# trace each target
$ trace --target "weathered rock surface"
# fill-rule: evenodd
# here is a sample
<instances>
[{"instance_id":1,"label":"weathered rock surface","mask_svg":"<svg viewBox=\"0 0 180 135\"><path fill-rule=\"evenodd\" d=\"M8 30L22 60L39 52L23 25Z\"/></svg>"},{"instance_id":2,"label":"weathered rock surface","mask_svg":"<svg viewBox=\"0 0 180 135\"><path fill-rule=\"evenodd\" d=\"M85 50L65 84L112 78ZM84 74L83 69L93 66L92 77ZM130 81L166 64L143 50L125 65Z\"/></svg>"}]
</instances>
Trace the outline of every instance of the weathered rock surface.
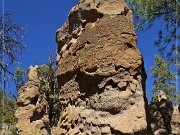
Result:
<instances>
[{"instance_id":1,"label":"weathered rock surface","mask_svg":"<svg viewBox=\"0 0 180 135\"><path fill-rule=\"evenodd\" d=\"M151 116L151 121L152 131L153 131L155 135L167 135L172 133L171 122L173 110L173 107L171 101L169 101L165 99L164 99L159 102L153 103L149 105L150 112Z\"/></svg>"},{"instance_id":2,"label":"weathered rock surface","mask_svg":"<svg viewBox=\"0 0 180 135\"><path fill-rule=\"evenodd\" d=\"M176 122L175 117L178 116L177 110L174 110L173 107L172 102L168 100L164 92L163 91L159 91L155 94L155 98L156 100L149 105L150 114L151 118L151 124L152 130L155 135L168 135L172 133L174 133L178 130L176 129L175 128L177 123Z\"/></svg>"},{"instance_id":3,"label":"weathered rock surface","mask_svg":"<svg viewBox=\"0 0 180 135\"><path fill-rule=\"evenodd\" d=\"M0 135L11 135L12 133L12 131L15 127L13 125L7 124L1 124L0 127Z\"/></svg>"},{"instance_id":4,"label":"weathered rock surface","mask_svg":"<svg viewBox=\"0 0 180 135\"><path fill-rule=\"evenodd\" d=\"M28 76L28 80L26 84L21 87L18 93L19 97L17 102L18 108L15 115L16 115L17 121L18 134L21 135L30 135L35 134L48 135L49 133L49 119L46 111L48 106L47 101L42 97L40 92L41 92L39 84L40 84L39 81L37 74L37 70L38 66L34 66L36 67L30 67L29 69Z\"/></svg>"},{"instance_id":5,"label":"weathered rock surface","mask_svg":"<svg viewBox=\"0 0 180 135\"><path fill-rule=\"evenodd\" d=\"M171 123L172 129L172 133L178 135L180 135L180 105L178 105L174 107L174 111L173 111Z\"/></svg>"},{"instance_id":6,"label":"weathered rock surface","mask_svg":"<svg viewBox=\"0 0 180 135\"><path fill-rule=\"evenodd\" d=\"M56 130L57 135L64 134L68 135L83 134L91 134L95 135L108 134L108 135L135 134L141 135L151 134L147 132L148 127L147 120L147 102L145 94L145 83L146 77L142 57L136 45L136 40L137 38L134 29L131 12L123 0L81 0L77 6L73 7L64 26L59 29L56 36L58 45L57 54L57 74L60 94L61 110L60 120Z\"/></svg>"}]
</instances>

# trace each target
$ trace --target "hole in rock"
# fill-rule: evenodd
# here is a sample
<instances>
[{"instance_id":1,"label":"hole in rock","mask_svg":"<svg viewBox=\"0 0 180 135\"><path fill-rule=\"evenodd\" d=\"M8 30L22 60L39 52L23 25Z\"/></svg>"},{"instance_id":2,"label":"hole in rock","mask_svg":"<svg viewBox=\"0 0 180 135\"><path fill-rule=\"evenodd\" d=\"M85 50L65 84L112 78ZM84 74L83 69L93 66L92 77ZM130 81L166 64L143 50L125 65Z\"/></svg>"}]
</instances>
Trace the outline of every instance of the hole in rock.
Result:
<instances>
[{"instance_id":1,"label":"hole in rock","mask_svg":"<svg viewBox=\"0 0 180 135\"><path fill-rule=\"evenodd\" d=\"M99 19L103 17L103 14L99 13L96 9L91 9L89 10L83 10L81 14L82 15L82 19L85 20L86 20L87 23L90 22L92 23Z\"/></svg>"},{"instance_id":2,"label":"hole in rock","mask_svg":"<svg viewBox=\"0 0 180 135\"><path fill-rule=\"evenodd\" d=\"M68 44L66 50L70 50L69 49L72 43L70 44Z\"/></svg>"},{"instance_id":3,"label":"hole in rock","mask_svg":"<svg viewBox=\"0 0 180 135\"><path fill-rule=\"evenodd\" d=\"M36 96L31 100L31 104L36 105L38 100L38 95Z\"/></svg>"},{"instance_id":4,"label":"hole in rock","mask_svg":"<svg viewBox=\"0 0 180 135\"><path fill-rule=\"evenodd\" d=\"M61 128L66 129L67 129L67 125L61 125Z\"/></svg>"},{"instance_id":5,"label":"hole in rock","mask_svg":"<svg viewBox=\"0 0 180 135\"><path fill-rule=\"evenodd\" d=\"M84 131L81 127L79 130L82 134Z\"/></svg>"},{"instance_id":6,"label":"hole in rock","mask_svg":"<svg viewBox=\"0 0 180 135\"><path fill-rule=\"evenodd\" d=\"M113 80L109 80L106 84L105 86L112 86L112 88L116 88L117 86L117 82L116 84Z\"/></svg>"},{"instance_id":7,"label":"hole in rock","mask_svg":"<svg viewBox=\"0 0 180 135\"><path fill-rule=\"evenodd\" d=\"M78 123L78 119L74 121L74 124L77 125Z\"/></svg>"},{"instance_id":8,"label":"hole in rock","mask_svg":"<svg viewBox=\"0 0 180 135\"><path fill-rule=\"evenodd\" d=\"M118 71L120 68L125 69L121 66L116 66L115 64L115 71Z\"/></svg>"},{"instance_id":9,"label":"hole in rock","mask_svg":"<svg viewBox=\"0 0 180 135\"><path fill-rule=\"evenodd\" d=\"M90 7L91 5L92 4L87 4L87 7Z\"/></svg>"},{"instance_id":10,"label":"hole in rock","mask_svg":"<svg viewBox=\"0 0 180 135\"><path fill-rule=\"evenodd\" d=\"M97 3L96 7L99 8L101 4L102 3Z\"/></svg>"},{"instance_id":11,"label":"hole in rock","mask_svg":"<svg viewBox=\"0 0 180 135\"><path fill-rule=\"evenodd\" d=\"M89 73L92 73L97 71L97 67L96 66L91 68L86 68L85 71Z\"/></svg>"},{"instance_id":12,"label":"hole in rock","mask_svg":"<svg viewBox=\"0 0 180 135\"><path fill-rule=\"evenodd\" d=\"M88 42L87 40L86 44L90 44L89 40Z\"/></svg>"},{"instance_id":13,"label":"hole in rock","mask_svg":"<svg viewBox=\"0 0 180 135\"><path fill-rule=\"evenodd\" d=\"M130 43L126 42L125 45L129 48L133 48L134 46Z\"/></svg>"},{"instance_id":14,"label":"hole in rock","mask_svg":"<svg viewBox=\"0 0 180 135\"><path fill-rule=\"evenodd\" d=\"M71 55L76 56L76 52L75 52Z\"/></svg>"},{"instance_id":15,"label":"hole in rock","mask_svg":"<svg viewBox=\"0 0 180 135\"><path fill-rule=\"evenodd\" d=\"M125 134L115 129L110 127L111 133L111 134L116 135L126 135L126 132Z\"/></svg>"},{"instance_id":16,"label":"hole in rock","mask_svg":"<svg viewBox=\"0 0 180 135\"><path fill-rule=\"evenodd\" d=\"M42 119L44 115L43 111L42 113L41 111L40 113L36 111L32 114L34 115L30 118L30 123L32 123L34 121Z\"/></svg>"},{"instance_id":17,"label":"hole in rock","mask_svg":"<svg viewBox=\"0 0 180 135\"><path fill-rule=\"evenodd\" d=\"M73 130L75 126L72 124L71 127Z\"/></svg>"},{"instance_id":18,"label":"hole in rock","mask_svg":"<svg viewBox=\"0 0 180 135\"><path fill-rule=\"evenodd\" d=\"M115 108L111 108L108 110L106 111L113 115L115 115L121 112Z\"/></svg>"}]
</instances>

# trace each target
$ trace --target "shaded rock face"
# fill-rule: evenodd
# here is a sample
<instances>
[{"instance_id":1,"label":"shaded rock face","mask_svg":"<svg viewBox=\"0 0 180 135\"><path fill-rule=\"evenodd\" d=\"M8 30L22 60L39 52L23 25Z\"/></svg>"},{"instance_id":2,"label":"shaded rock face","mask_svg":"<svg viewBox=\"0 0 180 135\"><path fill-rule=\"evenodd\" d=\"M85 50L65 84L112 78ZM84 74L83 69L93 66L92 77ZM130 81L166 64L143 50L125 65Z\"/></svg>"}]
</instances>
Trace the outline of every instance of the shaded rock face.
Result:
<instances>
[{"instance_id":1,"label":"shaded rock face","mask_svg":"<svg viewBox=\"0 0 180 135\"><path fill-rule=\"evenodd\" d=\"M48 106L47 102L42 96L40 88L40 83L37 74L37 70L38 66L34 66L36 67L30 67L28 73L28 81L22 86L18 92L19 97L17 102L18 108L15 115L17 119L17 124L18 134L21 135L25 135L38 134L45 135L49 134L49 119L46 111Z\"/></svg>"},{"instance_id":2,"label":"shaded rock face","mask_svg":"<svg viewBox=\"0 0 180 135\"><path fill-rule=\"evenodd\" d=\"M105 134L114 134L118 135L123 134L147 134L147 122L146 111L147 103L145 95L145 81L146 77L143 65L142 57L136 45L136 37L132 20L131 12L123 0L81 0L77 6L73 7L64 26L59 29L56 34L57 44L58 42L57 57L57 73L60 95L61 109L60 120L56 130L57 134L65 134L69 135L78 134L94 134L98 135Z\"/></svg>"},{"instance_id":3,"label":"shaded rock face","mask_svg":"<svg viewBox=\"0 0 180 135\"><path fill-rule=\"evenodd\" d=\"M173 110L173 107L171 101L165 100L167 99L163 99L159 102L153 103L149 105L150 112L151 116L151 121L152 131L153 131L155 135L168 135L172 133L171 122Z\"/></svg>"},{"instance_id":4,"label":"shaded rock face","mask_svg":"<svg viewBox=\"0 0 180 135\"><path fill-rule=\"evenodd\" d=\"M162 91L158 91L155 95L155 97L156 101L152 102L149 106L151 120L151 124L152 130L155 135L168 135L172 133L171 120L172 120L173 108L172 102L168 100L164 92Z\"/></svg>"}]
</instances>

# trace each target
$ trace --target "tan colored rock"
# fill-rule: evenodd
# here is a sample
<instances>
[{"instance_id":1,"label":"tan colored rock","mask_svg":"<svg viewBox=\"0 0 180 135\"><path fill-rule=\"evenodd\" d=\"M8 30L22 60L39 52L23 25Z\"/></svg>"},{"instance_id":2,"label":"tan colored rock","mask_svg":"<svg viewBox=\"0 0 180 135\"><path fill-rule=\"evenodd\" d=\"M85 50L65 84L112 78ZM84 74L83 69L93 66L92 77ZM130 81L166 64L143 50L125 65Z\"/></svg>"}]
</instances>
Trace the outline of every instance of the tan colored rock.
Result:
<instances>
[{"instance_id":1,"label":"tan colored rock","mask_svg":"<svg viewBox=\"0 0 180 135\"><path fill-rule=\"evenodd\" d=\"M155 97L160 103L161 99L167 99L166 94L161 90L157 92L155 96L157 97Z\"/></svg>"},{"instance_id":2,"label":"tan colored rock","mask_svg":"<svg viewBox=\"0 0 180 135\"><path fill-rule=\"evenodd\" d=\"M142 57L136 45L136 36L132 20L132 16L131 12L123 0L81 0L77 6L73 7L64 26L57 30L56 39L58 44L57 55L57 73L60 95L61 109L60 120L56 130L57 135L65 134L68 135L79 134L85 134L100 135L105 133L110 135L113 134L117 135L124 134L146 134L149 127L147 123L147 100L145 94L145 83L146 77Z\"/></svg>"},{"instance_id":3,"label":"tan colored rock","mask_svg":"<svg viewBox=\"0 0 180 135\"><path fill-rule=\"evenodd\" d=\"M179 108L180 105L175 105L177 106L174 106L173 114L180 114L180 109L179 111L180 106Z\"/></svg>"},{"instance_id":4,"label":"tan colored rock","mask_svg":"<svg viewBox=\"0 0 180 135\"><path fill-rule=\"evenodd\" d=\"M19 97L17 101L18 108L15 115L17 119L17 121L18 135L30 135L34 134L43 135L48 135L49 133L49 119L47 113L47 109L48 105L46 100L41 96L40 91L40 85L39 80L37 74L37 70L38 66L34 66L36 67L31 67L29 68L28 77L28 82L23 86L22 86L18 92Z\"/></svg>"},{"instance_id":5,"label":"tan colored rock","mask_svg":"<svg viewBox=\"0 0 180 135\"><path fill-rule=\"evenodd\" d=\"M36 65L37 66L32 67L34 66L30 66L28 70L28 80L37 82L39 80L37 74L37 70L38 66Z\"/></svg>"},{"instance_id":6,"label":"tan colored rock","mask_svg":"<svg viewBox=\"0 0 180 135\"><path fill-rule=\"evenodd\" d=\"M14 128L14 126L10 124L4 124L4 123L0 125L0 135L11 135L13 133L11 132Z\"/></svg>"},{"instance_id":7,"label":"tan colored rock","mask_svg":"<svg viewBox=\"0 0 180 135\"><path fill-rule=\"evenodd\" d=\"M173 120L175 123L173 116L173 105L171 101L166 99L166 96L163 91L157 91L159 92L155 93L155 98L158 100L155 100L149 104L149 107L151 119L151 124L152 130L155 135L161 135L172 134L174 129L173 128Z\"/></svg>"},{"instance_id":8,"label":"tan colored rock","mask_svg":"<svg viewBox=\"0 0 180 135\"><path fill-rule=\"evenodd\" d=\"M174 109L171 122L172 129L172 133L174 134L178 134L176 135L180 134L180 116L179 107L177 104L174 108Z\"/></svg>"},{"instance_id":9,"label":"tan colored rock","mask_svg":"<svg viewBox=\"0 0 180 135\"><path fill-rule=\"evenodd\" d=\"M171 123L172 129L172 133L175 134L179 135L180 133L180 114L173 114L172 117Z\"/></svg>"},{"instance_id":10,"label":"tan colored rock","mask_svg":"<svg viewBox=\"0 0 180 135\"><path fill-rule=\"evenodd\" d=\"M120 88L118 89L126 89L127 85L127 82L120 82L116 85Z\"/></svg>"},{"instance_id":11,"label":"tan colored rock","mask_svg":"<svg viewBox=\"0 0 180 135\"><path fill-rule=\"evenodd\" d=\"M17 101L18 105L22 106L20 105L27 105L31 103L32 102L34 102L32 101L37 99L34 99L40 95L40 92L38 86L36 86L32 84L28 84L28 86L23 86L19 89L18 94L19 94L18 103Z\"/></svg>"}]
</instances>

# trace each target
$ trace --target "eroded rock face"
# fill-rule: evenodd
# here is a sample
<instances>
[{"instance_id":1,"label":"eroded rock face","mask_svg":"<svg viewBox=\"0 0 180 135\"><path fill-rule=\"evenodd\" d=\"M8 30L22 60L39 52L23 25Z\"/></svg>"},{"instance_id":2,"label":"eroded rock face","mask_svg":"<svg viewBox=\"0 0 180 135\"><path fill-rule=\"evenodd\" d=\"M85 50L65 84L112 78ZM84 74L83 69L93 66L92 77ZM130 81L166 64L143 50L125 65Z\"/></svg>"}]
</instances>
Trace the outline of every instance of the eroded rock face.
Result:
<instances>
[{"instance_id":1,"label":"eroded rock face","mask_svg":"<svg viewBox=\"0 0 180 135\"><path fill-rule=\"evenodd\" d=\"M178 134L176 135L180 134L180 105L176 105L174 108L174 110L172 116L171 124L172 128L172 133L174 134Z\"/></svg>"},{"instance_id":2,"label":"eroded rock face","mask_svg":"<svg viewBox=\"0 0 180 135\"><path fill-rule=\"evenodd\" d=\"M56 130L56 134L65 134L69 135L80 134L94 134L98 135L105 134L113 134L117 135L124 134L147 134L147 114L146 112L147 102L145 94L145 83L146 77L142 57L136 45L136 35L134 29L131 12L123 0L81 0L77 6L73 7L63 27L58 30L56 36L58 45L57 54L57 74L60 94L61 110L60 120Z\"/></svg>"},{"instance_id":3,"label":"eroded rock face","mask_svg":"<svg viewBox=\"0 0 180 135\"><path fill-rule=\"evenodd\" d=\"M171 121L172 117L173 109L172 102L167 100L163 98L163 99L157 102L151 103L149 106L151 117L151 126L153 131L155 135L164 135L168 134L167 135L172 133Z\"/></svg>"},{"instance_id":4,"label":"eroded rock face","mask_svg":"<svg viewBox=\"0 0 180 135\"><path fill-rule=\"evenodd\" d=\"M167 99L166 94L161 90L156 93L154 99L155 99L149 106L150 113L151 119L151 124L152 130L154 134L155 135L168 135L173 133L177 131L177 130L173 129L177 126L173 126L175 125L175 120L174 120L177 113L177 112L173 107L173 105L171 101Z\"/></svg>"},{"instance_id":5,"label":"eroded rock face","mask_svg":"<svg viewBox=\"0 0 180 135\"><path fill-rule=\"evenodd\" d=\"M48 105L47 102L42 96L40 88L40 83L37 74L37 70L38 66L34 66L36 67L30 67L28 73L28 79L27 84L26 82L24 86L22 86L18 92L19 97L17 102L18 108L15 115L16 115L17 121L18 135L28 135L35 134L48 135L49 133L49 119L47 113L47 109Z\"/></svg>"}]
</instances>

